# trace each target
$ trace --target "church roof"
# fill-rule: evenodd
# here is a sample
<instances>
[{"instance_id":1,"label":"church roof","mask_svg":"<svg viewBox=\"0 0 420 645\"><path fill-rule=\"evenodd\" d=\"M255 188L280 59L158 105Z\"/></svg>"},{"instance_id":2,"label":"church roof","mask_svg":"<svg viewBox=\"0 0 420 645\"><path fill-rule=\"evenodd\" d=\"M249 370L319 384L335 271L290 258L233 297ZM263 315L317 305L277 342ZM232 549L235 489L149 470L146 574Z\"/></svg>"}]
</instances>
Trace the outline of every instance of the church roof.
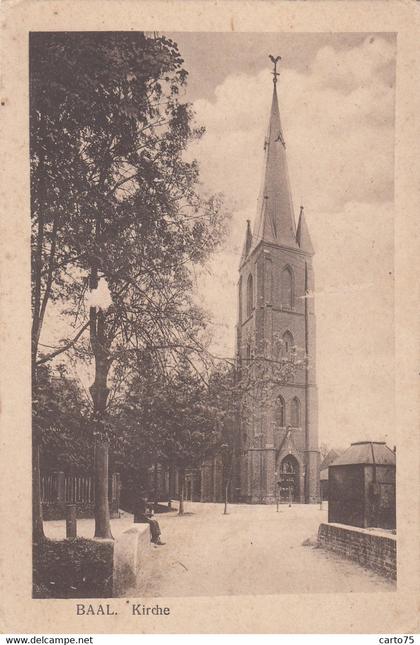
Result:
<instances>
[{"instance_id":1,"label":"church roof","mask_svg":"<svg viewBox=\"0 0 420 645\"><path fill-rule=\"evenodd\" d=\"M253 235L253 249L261 240L295 249L298 248L291 192L288 173L285 142L281 125L276 84L275 76L271 110L267 135L264 143L265 157L263 175L263 181L259 198L257 215Z\"/></svg>"},{"instance_id":2,"label":"church roof","mask_svg":"<svg viewBox=\"0 0 420 645\"><path fill-rule=\"evenodd\" d=\"M334 449L330 449L329 451L323 460L320 465L320 471L327 469L329 465L333 463L340 455L341 453Z\"/></svg>"}]
</instances>

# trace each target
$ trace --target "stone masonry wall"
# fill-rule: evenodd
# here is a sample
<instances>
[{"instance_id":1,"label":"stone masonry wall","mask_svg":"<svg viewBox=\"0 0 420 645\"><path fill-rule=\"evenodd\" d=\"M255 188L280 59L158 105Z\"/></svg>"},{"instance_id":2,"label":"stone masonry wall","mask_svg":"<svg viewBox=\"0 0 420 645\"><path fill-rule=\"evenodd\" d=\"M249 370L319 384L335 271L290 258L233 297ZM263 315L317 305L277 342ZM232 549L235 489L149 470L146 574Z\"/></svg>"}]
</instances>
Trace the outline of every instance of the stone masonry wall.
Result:
<instances>
[{"instance_id":1,"label":"stone masonry wall","mask_svg":"<svg viewBox=\"0 0 420 645\"><path fill-rule=\"evenodd\" d=\"M365 529L337 524L328 524L324 523L319 526L318 541L320 546L335 552L342 556L357 562L361 565L371 569L384 576L396 579L396 539L395 535L378 532L371 532Z\"/></svg>"}]
</instances>

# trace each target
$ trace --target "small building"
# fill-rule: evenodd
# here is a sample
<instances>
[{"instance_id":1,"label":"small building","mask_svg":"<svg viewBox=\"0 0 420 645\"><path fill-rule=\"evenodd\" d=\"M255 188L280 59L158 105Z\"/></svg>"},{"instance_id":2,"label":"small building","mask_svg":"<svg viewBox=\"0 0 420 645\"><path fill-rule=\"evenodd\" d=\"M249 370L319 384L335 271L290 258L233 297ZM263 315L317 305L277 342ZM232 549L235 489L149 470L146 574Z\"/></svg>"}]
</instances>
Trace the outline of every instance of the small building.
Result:
<instances>
[{"instance_id":1,"label":"small building","mask_svg":"<svg viewBox=\"0 0 420 645\"><path fill-rule=\"evenodd\" d=\"M333 463L340 455L342 451L338 452L336 449L331 449L322 461L320 465L320 497L321 501L328 501L328 469L329 465Z\"/></svg>"},{"instance_id":2,"label":"small building","mask_svg":"<svg viewBox=\"0 0 420 645\"><path fill-rule=\"evenodd\" d=\"M378 527L389 529L396 527L395 489L396 461L395 453L383 442L364 441L354 443L339 457L329 467L329 496L328 523L339 523L363 528Z\"/></svg>"},{"instance_id":3,"label":"small building","mask_svg":"<svg viewBox=\"0 0 420 645\"><path fill-rule=\"evenodd\" d=\"M323 501L328 501L328 466L320 471L320 500Z\"/></svg>"}]
</instances>

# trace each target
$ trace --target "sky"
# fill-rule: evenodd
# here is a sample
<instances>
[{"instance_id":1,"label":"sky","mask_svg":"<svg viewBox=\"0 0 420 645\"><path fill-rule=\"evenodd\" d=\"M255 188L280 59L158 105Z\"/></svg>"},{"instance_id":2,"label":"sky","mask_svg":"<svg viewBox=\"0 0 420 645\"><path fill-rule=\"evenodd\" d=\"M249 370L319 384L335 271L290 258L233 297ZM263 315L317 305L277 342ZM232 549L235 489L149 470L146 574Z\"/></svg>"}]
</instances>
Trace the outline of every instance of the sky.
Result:
<instances>
[{"instance_id":1,"label":"sky","mask_svg":"<svg viewBox=\"0 0 420 645\"><path fill-rule=\"evenodd\" d=\"M213 352L230 358L234 354L238 269L247 218L254 222L262 170L264 137L268 122L272 91L270 54L282 56L278 89L281 114L296 216L302 203L315 250L315 305L317 320L317 380L319 395L319 440L335 447L346 447L351 442L365 439L394 441L393 198L394 182L394 107L396 42L394 34L299 34L167 33L177 43L189 74L186 96L193 104L197 122L207 128L202 140L191 147L188 154L199 160L203 190L223 193L232 218L229 234L222 248L197 276L197 299L209 311L214 323Z\"/></svg>"},{"instance_id":2,"label":"sky","mask_svg":"<svg viewBox=\"0 0 420 645\"><path fill-rule=\"evenodd\" d=\"M184 97L193 104L197 124L207 128L203 138L191 145L186 155L199 161L203 193L223 193L226 208L232 213L230 229L223 245L206 266L196 270L196 298L212 318L213 338L211 349L216 356L234 357L238 271L247 218L254 222L263 166L263 147L271 104L272 84L270 54L282 56L277 87L296 217L302 204L314 247L317 379L319 403L319 440L331 447L347 447L352 441L383 440L394 446L394 272L393 247L394 225L394 109L396 42L395 34L357 33L328 34L232 33L165 33L177 43L189 75ZM63 319L51 311L43 335L43 343L62 336ZM88 384L90 375L74 374Z\"/></svg>"}]
</instances>

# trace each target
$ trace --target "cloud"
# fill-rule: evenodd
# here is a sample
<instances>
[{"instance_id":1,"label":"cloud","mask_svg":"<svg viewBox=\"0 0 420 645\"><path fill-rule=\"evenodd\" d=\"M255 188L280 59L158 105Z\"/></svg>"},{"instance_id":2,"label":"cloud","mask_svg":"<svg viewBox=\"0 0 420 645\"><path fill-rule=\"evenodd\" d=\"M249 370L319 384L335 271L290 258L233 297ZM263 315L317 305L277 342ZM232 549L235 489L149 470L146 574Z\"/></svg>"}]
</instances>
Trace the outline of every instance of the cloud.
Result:
<instances>
[{"instance_id":1,"label":"cloud","mask_svg":"<svg viewBox=\"0 0 420 645\"><path fill-rule=\"evenodd\" d=\"M393 440L393 156L394 134L394 44L378 37L369 37L360 47L344 50L322 47L305 73L286 68L282 70L278 87L282 121L287 147L290 177L296 207L302 201L316 252L315 260L318 382L320 393L320 436L334 445L365 438ZM212 314L215 325L214 351L221 355L234 356L238 269L247 218L254 220L262 172L263 144L271 101L272 86L269 73L264 71L254 76L241 74L229 76L216 88L214 101L199 100L194 103L198 122L206 125L206 135L190 151L200 162L202 180L207 189L223 192L233 213L231 232L225 246L197 278L198 299Z\"/></svg>"},{"instance_id":2,"label":"cloud","mask_svg":"<svg viewBox=\"0 0 420 645\"><path fill-rule=\"evenodd\" d=\"M374 439L394 441L394 300L393 230L394 212L393 203L365 203L351 202L340 212L329 214L313 213L307 218L316 251L314 262L316 293L315 302L317 325L317 372L318 376L320 431L323 438L334 444L335 439L342 437L343 444L361 439Z\"/></svg>"},{"instance_id":3,"label":"cloud","mask_svg":"<svg viewBox=\"0 0 420 645\"><path fill-rule=\"evenodd\" d=\"M383 38L366 38L362 46L343 51L328 46L320 49L307 73L300 73L288 68L282 70L278 86L281 113L287 146L292 188L296 202L302 200L309 209L337 210L348 201L380 201L392 199L394 94L392 83L394 64L394 46ZM261 173L264 138L271 100L272 85L268 69L254 76L242 74L227 77L215 90L215 101L197 100L194 105L198 122L206 125L207 133L191 152L199 159L204 184L221 190L241 208L255 208Z\"/></svg>"}]
</instances>

